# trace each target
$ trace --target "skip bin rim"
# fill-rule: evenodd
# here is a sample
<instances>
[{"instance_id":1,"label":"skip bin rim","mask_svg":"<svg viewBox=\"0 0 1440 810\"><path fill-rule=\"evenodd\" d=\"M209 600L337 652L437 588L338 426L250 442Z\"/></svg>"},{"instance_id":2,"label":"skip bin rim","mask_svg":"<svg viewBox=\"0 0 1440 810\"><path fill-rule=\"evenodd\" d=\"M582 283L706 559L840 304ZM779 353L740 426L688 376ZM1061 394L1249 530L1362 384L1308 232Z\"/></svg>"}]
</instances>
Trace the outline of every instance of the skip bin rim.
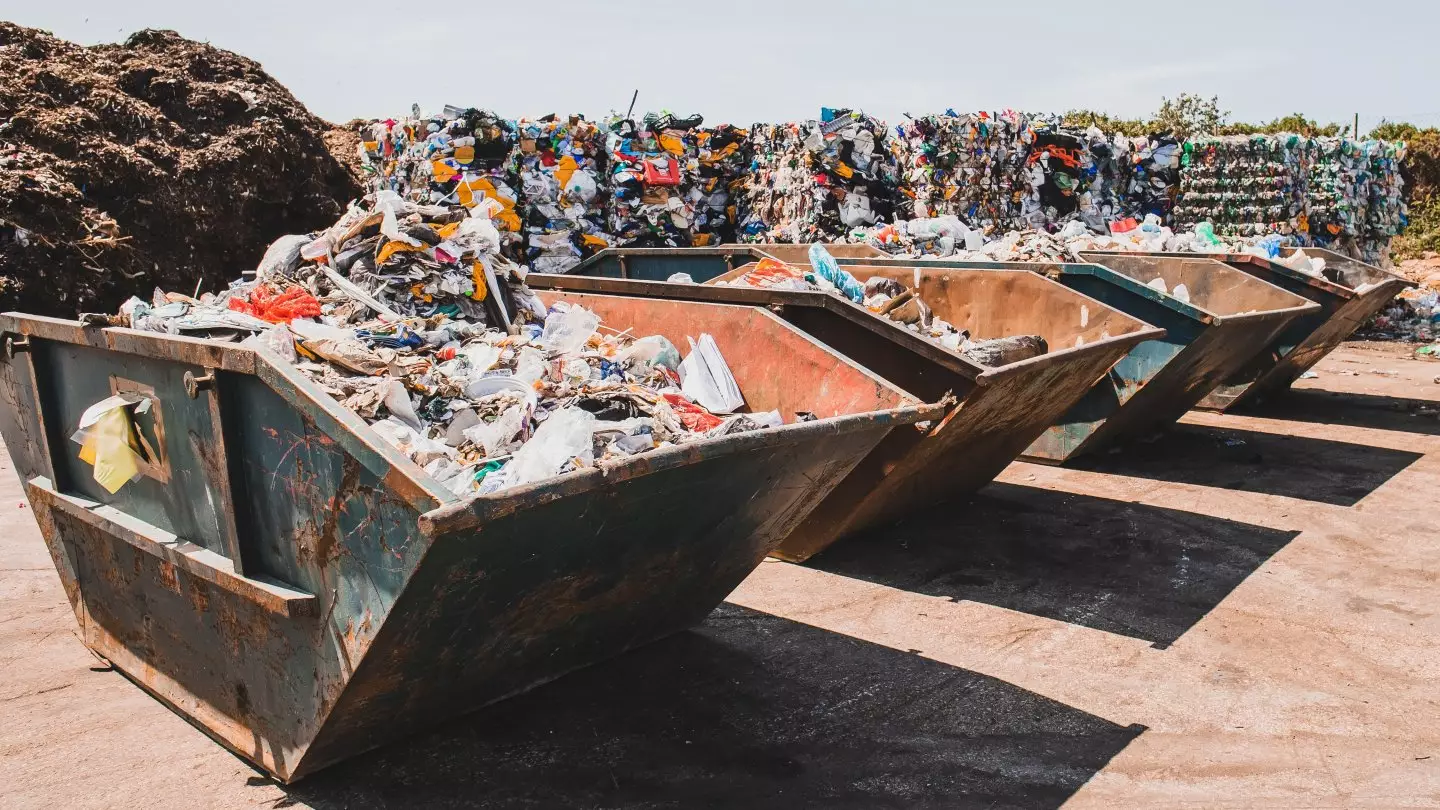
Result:
<instances>
[{"instance_id":1,"label":"skip bin rim","mask_svg":"<svg viewBox=\"0 0 1440 810\"><path fill-rule=\"evenodd\" d=\"M1104 344L1125 342L1138 336L1137 343L1165 336L1165 330L1090 296L1036 272L1027 267L952 267L930 267L930 262L901 259L837 259L840 264L855 267L882 267L944 272L964 270L982 270L994 272L1023 272L1040 277L1041 283L1053 285L1067 295L1076 295L1101 310L1109 310L1140 324L1140 329L1110 336L1082 346L1066 346L1032 357L1002 366L985 366L922 337L903 327L896 326L900 331L932 345L946 353L975 364L976 368L985 369L985 374L975 381L981 385L987 385L1043 358L1072 355L1087 346L1104 346ZM857 308L877 320L886 320L837 293L811 293L825 296L845 306ZM742 270L743 266L735 269Z\"/></svg>"},{"instance_id":2,"label":"skip bin rim","mask_svg":"<svg viewBox=\"0 0 1440 810\"><path fill-rule=\"evenodd\" d=\"M1210 254L1183 252L1171 253L1161 252L1091 251L1082 251L1082 257L1135 256L1160 259L1171 257L1188 260L1210 260L1236 272L1243 273L1256 281L1278 289L1293 297L1305 301L1308 306L1293 307L1285 310L1263 310L1259 313L1270 313L1300 310L1295 317L1321 308L1320 304L1284 289L1266 280L1249 274L1231 265L1231 261L1261 264L1266 269L1280 271L1282 275L1307 283L1321 291L1337 295L1348 300L1358 297L1353 290L1334 283L1292 270L1269 260L1248 254ZM1244 318L1258 313L1246 313L1241 315L1215 316L1216 320ZM1103 262L1091 262L1103 267Z\"/></svg>"},{"instance_id":3,"label":"skip bin rim","mask_svg":"<svg viewBox=\"0 0 1440 810\"><path fill-rule=\"evenodd\" d=\"M349 410L285 360L267 349L247 347L226 341L138 330L126 327L85 327L82 322L14 312L0 313L0 333L33 336L44 340L188 364L258 377L309 418L328 417L339 429L317 422L317 428L363 460L366 453L378 454L389 467L372 471L403 493L418 490L427 498L407 498L424 517L442 510L431 523L422 522L422 531L437 520L450 520L447 506L484 515L504 515L560 497L595 490L609 481L629 480L708 458L719 457L773 443L789 444L818 435L844 435L882 419L897 427L941 418L949 408L943 403L925 403L766 310L762 317L820 347L866 377L916 403L895 408L843 415L692 442L636 455L619 462L571 472L496 493L459 496L444 487L415 462L385 441L363 418ZM358 449L344 439L348 432L364 446ZM394 479L390 472L411 480L408 486ZM712 302L709 306L742 306ZM286 388L293 387L300 396L293 396ZM96 335L104 337L98 342L89 338Z\"/></svg>"},{"instance_id":4,"label":"skip bin rim","mask_svg":"<svg viewBox=\"0 0 1440 810\"><path fill-rule=\"evenodd\" d=\"M1311 247L1281 247L1282 253L1287 257L1301 251L1318 254L1328 262L1334 260L1361 265L1371 272L1387 277L1376 285L1381 287L1388 283L1397 282L1401 285L1401 289L1418 289L1420 284L1395 272L1349 256L1329 248ZM1365 293L1358 293L1352 288L1337 284L1340 287L1358 295L1370 294L1368 289ZM1299 274L1303 277L1309 277L1304 274Z\"/></svg>"},{"instance_id":5,"label":"skip bin rim","mask_svg":"<svg viewBox=\"0 0 1440 810\"><path fill-rule=\"evenodd\" d=\"M1166 330L1079 291L1072 289L1033 269L1035 265L1028 263L969 262L959 261L932 262L921 260L893 259L836 259L841 266L871 266L908 269L913 268L930 271L982 270L1000 273L1027 273L1040 277L1044 283L1054 285L1068 295L1078 296L1088 303L1102 310L1109 310L1135 321L1141 325L1136 331L1112 336L1079 346L1069 346L1052 350L1043 355L997 367L984 367L990 380L998 379L1028 364L1044 358L1072 354L1088 346L1129 341L1134 345L1147 340L1164 338ZM835 294L826 294L838 298Z\"/></svg>"},{"instance_id":6,"label":"skip bin rim","mask_svg":"<svg viewBox=\"0 0 1440 810\"><path fill-rule=\"evenodd\" d=\"M1320 309L1320 305L1228 266L1224 262L1212 260L1226 271L1239 273L1247 279L1267 286L1301 303L1290 307L1257 310L1251 312L1223 315L1180 300L1168 292L1164 293L1125 274L1112 269L1099 262L988 262L980 263L1000 266L1047 267L1062 275L1091 275L1163 306L1183 316L1204 324L1216 325L1238 321L1269 319L1282 316L1294 317ZM1082 258L1092 255L1129 256L1144 256L1152 258L1182 257L1182 254L1143 254L1132 252L1116 252L1086 251L1081 253ZM1188 259L1199 258L1212 259L1208 256L1184 257Z\"/></svg>"}]
</instances>

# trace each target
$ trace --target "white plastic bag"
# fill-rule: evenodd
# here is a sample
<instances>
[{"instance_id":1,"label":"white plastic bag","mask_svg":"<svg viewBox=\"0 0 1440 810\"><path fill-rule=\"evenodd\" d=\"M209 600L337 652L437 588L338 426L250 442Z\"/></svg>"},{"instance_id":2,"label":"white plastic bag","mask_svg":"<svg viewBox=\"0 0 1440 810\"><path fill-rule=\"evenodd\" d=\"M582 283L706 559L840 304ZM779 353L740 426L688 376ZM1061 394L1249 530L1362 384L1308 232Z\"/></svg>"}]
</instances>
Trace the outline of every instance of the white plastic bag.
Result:
<instances>
[{"instance_id":1,"label":"white plastic bag","mask_svg":"<svg viewBox=\"0 0 1440 810\"><path fill-rule=\"evenodd\" d=\"M718 414L731 413L744 406L743 396L720 351L712 336L708 334L701 334L699 341L686 337L691 347L691 353L681 361L679 372L682 382L682 392L710 412Z\"/></svg>"},{"instance_id":2,"label":"white plastic bag","mask_svg":"<svg viewBox=\"0 0 1440 810\"><path fill-rule=\"evenodd\" d=\"M404 384L401 380L391 378L387 384L383 403L393 417L418 433L423 433L424 428L414 408Z\"/></svg>"},{"instance_id":3,"label":"white plastic bag","mask_svg":"<svg viewBox=\"0 0 1440 810\"><path fill-rule=\"evenodd\" d=\"M510 473L508 480L509 485L516 486L538 481L558 475L565 464L573 459L579 467L592 466L594 462L593 435L596 420L593 414L578 408L568 408L552 414L537 430L534 436L517 451L507 468Z\"/></svg>"},{"instance_id":4,"label":"white plastic bag","mask_svg":"<svg viewBox=\"0 0 1440 810\"><path fill-rule=\"evenodd\" d=\"M492 422L475 425L464 430L464 437L481 446L487 458L503 454L510 449L512 441L522 428L524 416L528 409L524 406L518 404L506 409Z\"/></svg>"},{"instance_id":5,"label":"white plastic bag","mask_svg":"<svg viewBox=\"0 0 1440 810\"><path fill-rule=\"evenodd\" d=\"M563 355L578 354L595 331L600 322L598 315L580 306L572 306L567 309L552 311L546 319L544 330L539 341L547 350Z\"/></svg>"}]
</instances>

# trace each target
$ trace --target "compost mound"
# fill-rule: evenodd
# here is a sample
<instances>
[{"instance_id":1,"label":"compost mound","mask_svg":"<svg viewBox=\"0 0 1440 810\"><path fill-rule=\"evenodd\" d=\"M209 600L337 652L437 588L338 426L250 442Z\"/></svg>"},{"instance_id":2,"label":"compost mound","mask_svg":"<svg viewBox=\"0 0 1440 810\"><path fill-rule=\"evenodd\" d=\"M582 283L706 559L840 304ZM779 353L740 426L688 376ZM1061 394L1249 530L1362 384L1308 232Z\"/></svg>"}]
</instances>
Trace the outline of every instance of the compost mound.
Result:
<instances>
[{"instance_id":1,"label":"compost mound","mask_svg":"<svg viewBox=\"0 0 1440 810\"><path fill-rule=\"evenodd\" d=\"M0 21L0 308L71 317L82 311L112 311L133 292L158 287L175 290L218 289L256 264L269 242L281 235L326 227L361 190L331 125L313 115L254 61L165 31L142 30L120 45L78 46L38 30Z\"/></svg>"}]
</instances>

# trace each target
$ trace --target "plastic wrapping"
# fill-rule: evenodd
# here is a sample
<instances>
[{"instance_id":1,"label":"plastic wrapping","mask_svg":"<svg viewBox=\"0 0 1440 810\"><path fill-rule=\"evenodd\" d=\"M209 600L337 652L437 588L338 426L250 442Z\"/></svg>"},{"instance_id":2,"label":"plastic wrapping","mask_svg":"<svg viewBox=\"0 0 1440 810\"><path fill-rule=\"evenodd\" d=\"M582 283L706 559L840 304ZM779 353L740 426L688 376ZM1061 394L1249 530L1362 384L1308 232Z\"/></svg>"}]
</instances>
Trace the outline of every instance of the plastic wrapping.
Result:
<instances>
[{"instance_id":1,"label":"plastic wrapping","mask_svg":"<svg viewBox=\"0 0 1440 810\"><path fill-rule=\"evenodd\" d=\"M756 125L749 131L753 162L737 204L740 241L801 243L842 239L853 228L894 221L898 171L890 136L885 123L857 111L824 109L820 120L776 125Z\"/></svg>"},{"instance_id":2,"label":"plastic wrapping","mask_svg":"<svg viewBox=\"0 0 1440 810\"><path fill-rule=\"evenodd\" d=\"M536 272L562 273L596 251L616 243L605 224L606 203L610 196L603 134L596 124L578 115L566 117L551 115L532 121L523 119L517 123L518 143L511 159L512 173L519 178L523 194L520 208L527 248L526 257Z\"/></svg>"}]
</instances>

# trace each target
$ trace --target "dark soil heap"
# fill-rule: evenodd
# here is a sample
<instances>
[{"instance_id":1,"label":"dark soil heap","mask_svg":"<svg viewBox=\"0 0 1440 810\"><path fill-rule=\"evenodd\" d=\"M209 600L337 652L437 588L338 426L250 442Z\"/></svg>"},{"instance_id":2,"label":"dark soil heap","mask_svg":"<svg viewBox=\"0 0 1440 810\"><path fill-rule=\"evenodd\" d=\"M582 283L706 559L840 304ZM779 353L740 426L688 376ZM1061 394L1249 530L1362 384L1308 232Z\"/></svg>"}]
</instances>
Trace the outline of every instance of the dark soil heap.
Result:
<instances>
[{"instance_id":1,"label":"dark soil heap","mask_svg":"<svg viewBox=\"0 0 1440 810\"><path fill-rule=\"evenodd\" d=\"M0 309L72 317L83 311L112 311L132 293L147 297L152 288L192 292L197 284L214 291L253 267L274 237L329 226L361 189L353 173L326 148L333 126L313 115L254 61L165 31L141 30L121 45L80 46L0 20Z\"/></svg>"}]
</instances>

